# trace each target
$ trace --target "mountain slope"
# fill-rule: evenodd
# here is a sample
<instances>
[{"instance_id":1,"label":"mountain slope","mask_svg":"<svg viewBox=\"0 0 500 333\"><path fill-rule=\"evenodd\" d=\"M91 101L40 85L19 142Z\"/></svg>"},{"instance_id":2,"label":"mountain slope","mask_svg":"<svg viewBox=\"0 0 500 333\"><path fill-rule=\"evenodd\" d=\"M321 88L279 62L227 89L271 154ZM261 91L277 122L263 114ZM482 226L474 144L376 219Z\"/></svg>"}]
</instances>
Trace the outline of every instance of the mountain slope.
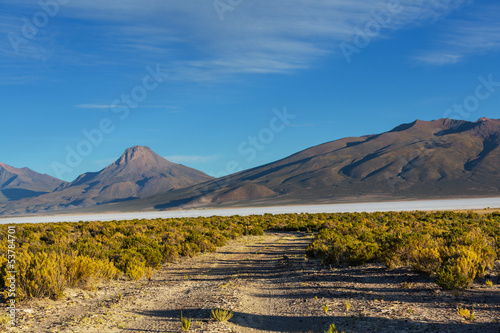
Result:
<instances>
[{"instance_id":1,"label":"mountain slope","mask_svg":"<svg viewBox=\"0 0 500 333\"><path fill-rule=\"evenodd\" d=\"M71 208L83 208L106 203L126 201L138 198L142 198L211 180L211 177L197 170L181 165L170 162L153 152L149 147L136 146L126 150L121 157L112 164L98 172L87 173L80 175L74 182L62 184L56 191L32 199L22 200L6 204L0 210L1 214L29 213L60 210Z\"/></svg>"},{"instance_id":2,"label":"mountain slope","mask_svg":"<svg viewBox=\"0 0 500 333\"><path fill-rule=\"evenodd\" d=\"M38 197L4 204L0 214L43 212L71 208L86 208L94 212L192 208L222 206L242 206L348 202L429 198L498 196L500 192L500 120L482 118L475 122L446 119L430 121L417 121L399 126L385 133L353 138L345 138L315 146L275 162L217 179L212 179L201 172L168 162L145 147L132 147L117 161L100 172L84 174L72 183L65 184L55 192Z\"/></svg>"},{"instance_id":3,"label":"mountain slope","mask_svg":"<svg viewBox=\"0 0 500 333\"><path fill-rule=\"evenodd\" d=\"M146 197L178 188L185 187L212 179L213 178L197 170L181 165L170 162L152 151L149 147L136 146L126 150L122 156L112 164L99 172L95 173L87 173L80 176L74 181L61 189L72 189L85 187L85 193L92 193L93 200L99 203L115 200L137 197Z\"/></svg>"},{"instance_id":4,"label":"mountain slope","mask_svg":"<svg viewBox=\"0 0 500 333\"><path fill-rule=\"evenodd\" d=\"M136 209L167 209L179 207L188 208L219 205L240 205L322 203L346 201L469 196L497 196L500 192L500 147L500 120L482 118L476 122L445 119L430 121L417 121L399 126L385 133L354 138L346 138L330 142L307 149L282 160L205 183L132 203ZM249 184L258 189L249 190Z\"/></svg>"},{"instance_id":5,"label":"mountain slope","mask_svg":"<svg viewBox=\"0 0 500 333\"><path fill-rule=\"evenodd\" d=\"M38 173L28 168L15 168L0 162L0 202L15 200L37 196L46 193L51 192L66 183L61 180L57 179L48 175Z\"/></svg>"}]
</instances>

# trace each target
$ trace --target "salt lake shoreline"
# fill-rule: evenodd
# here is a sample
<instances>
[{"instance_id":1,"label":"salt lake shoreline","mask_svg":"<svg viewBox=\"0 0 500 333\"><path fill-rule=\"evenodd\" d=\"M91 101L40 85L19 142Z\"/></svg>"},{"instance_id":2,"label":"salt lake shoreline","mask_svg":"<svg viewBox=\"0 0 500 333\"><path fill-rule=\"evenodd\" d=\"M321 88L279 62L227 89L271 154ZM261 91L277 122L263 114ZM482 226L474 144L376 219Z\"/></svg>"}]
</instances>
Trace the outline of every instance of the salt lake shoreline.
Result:
<instances>
[{"instance_id":1,"label":"salt lake shoreline","mask_svg":"<svg viewBox=\"0 0 500 333\"><path fill-rule=\"evenodd\" d=\"M306 205L263 207L237 208L196 210L157 211L153 212L113 213L91 214L67 215L49 215L0 218L0 224L33 223L66 222L127 220L142 219L171 218L205 217L214 216L229 216L238 215L242 216L272 214L301 213L327 213L360 212L401 211L426 211L449 210L459 210L497 208L500 210L500 197L493 198L456 199L434 200L403 201L385 202L351 203L317 205Z\"/></svg>"}]
</instances>

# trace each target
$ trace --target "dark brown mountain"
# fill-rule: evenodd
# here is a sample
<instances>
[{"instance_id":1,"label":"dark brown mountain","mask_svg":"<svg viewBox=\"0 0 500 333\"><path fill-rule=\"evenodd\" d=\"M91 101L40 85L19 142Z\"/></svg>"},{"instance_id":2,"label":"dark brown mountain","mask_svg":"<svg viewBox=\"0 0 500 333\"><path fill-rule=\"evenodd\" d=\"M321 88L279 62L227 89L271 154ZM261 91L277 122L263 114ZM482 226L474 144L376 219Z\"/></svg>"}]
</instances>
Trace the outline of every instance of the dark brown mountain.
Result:
<instances>
[{"instance_id":1,"label":"dark brown mountain","mask_svg":"<svg viewBox=\"0 0 500 333\"><path fill-rule=\"evenodd\" d=\"M45 174L38 173L28 168L15 168L6 164L0 163L0 202L23 199L24 198L34 197L42 194L54 191L57 187L65 185L63 181Z\"/></svg>"},{"instance_id":2,"label":"dark brown mountain","mask_svg":"<svg viewBox=\"0 0 500 333\"><path fill-rule=\"evenodd\" d=\"M116 162L100 172L82 175L72 183L63 185L58 191L32 199L27 199L4 204L3 215L24 212L39 212L69 208L89 207L93 212L190 208L222 206L243 206L372 201L407 199L498 196L500 192L500 120L482 118L475 122L446 119L430 121L417 121L399 126L385 133L337 140L310 148L276 162L217 179L213 179L197 171L168 162L144 147L132 147Z\"/></svg>"},{"instance_id":3,"label":"dark brown mountain","mask_svg":"<svg viewBox=\"0 0 500 333\"><path fill-rule=\"evenodd\" d=\"M27 213L53 211L72 208L83 208L106 203L118 202L147 197L204 182L214 178L197 170L181 165L170 162L153 152L149 147L136 146L126 150L122 156L112 164L99 172L85 173L72 182L63 184L53 192L33 198L5 204L0 210L4 214Z\"/></svg>"},{"instance_id":4,"label":"dark brown mountain","mask_svg":"<svg viewBox=\"0 0 500 333\"><path fill-rule=\"evenodd\" d=\"M98 203L106 202L123 199L147 197L157 194L203 182L213 178L197 170L181 165L170 162L152 151L149 147L136 146L126 150L122 156L112 164L99 172L93 173L87 173L80 176L74 181L60 188L65 189L85 188L85 193L91 193L92 199Z\"/></svg>"},{"instance_id":5,"label":"dark brown mountain","mask_svg":"<svg viewBox=\"0 0 500 333\"><path fill-rule=\"evenodd\" d=\"M431 198L498 196L500 192L500 120L482 118L476 122L445 119L430 121L417 121L399 126L382 134L340 139L310 148L276 162L191 187L131 203L135 209L153 209L188 208L223 205L266 205L357 201ZM115 205L112 209L123 209Z\"/></svg>"}]
</instances>

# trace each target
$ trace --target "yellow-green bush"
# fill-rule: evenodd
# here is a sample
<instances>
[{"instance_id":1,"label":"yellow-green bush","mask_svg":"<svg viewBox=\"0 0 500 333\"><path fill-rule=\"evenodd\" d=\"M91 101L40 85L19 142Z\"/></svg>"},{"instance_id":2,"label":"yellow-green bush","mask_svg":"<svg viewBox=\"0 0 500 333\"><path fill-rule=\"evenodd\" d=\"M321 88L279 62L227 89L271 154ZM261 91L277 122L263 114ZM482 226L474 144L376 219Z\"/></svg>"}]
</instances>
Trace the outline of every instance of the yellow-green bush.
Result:
<instances>
[{"instance_id":1,"label":"yellow-green bush","mask_svg":"<svg viewBox=\"0 0 500 333\"><path fill-rule=\"evenodd\" d=\"M142 257L140 253L130 249L126 249L121 251L120 252L115 260L117 268L124 272L126 276L133 280L138 280L143 277L146 272L146 260Z\"/></svg>"},{"instance_id":2,"label":"yellow-green bush","mask_svg":"<svg viewBox=\"0 0 500 333\"><path fill-rule=\"evenodd\" d=\"M457 213L451 212L431 213L417 212L411 213L405 212L399 213L368 213L338 214L325 223L307 250L307 254L314 257L321 257L325 262L333 264L346 264L354 265L378 259L390 268L409 266L419 272L433 276L438 284L444 288L450 289L467 287L475 279L484 275L486 269L491 268L495 259L499 257L500 215L495 213L482 215L469 213Z\"/></svg>"},{"instance_id":3,"label":"yellow-green bush","mask_svg":"<svg viewBox=\"0 0 500 333\"><path fill-rule=\"evenodd\" d=\"M7 257L4 255L0 255L0 288L4 286L6 286L6 282L8 282L5 280L7 273ZM2 251L2 253L7 253L7 251Z\"/></svg>"},{"instance_id":4,"label":"yellow-green bush","mask_svg":"<svg viewBox=\"0 0 500 333\"><path fill-rule=\"evenodd\" d=\"M419 246L413 250L411 256L410 261L412 268L419 272L427 274L432 275L441 267L442 263L441 255L439 249L435 248L427 248Z\"/></svg>"},{"instance_id":5,"label":"yellow-green bush","mask_svg":"<svg viewBox=\"0 0 500 333\"><path fill-rule=\"evenodd\" d=\"M379 245L376 243L362 241L354 241L348 245L348 251L347 262L351 265L361 265L368 262L375 260L377 257L379 249Z\"/></svg>"},{"instance_id":6,"label":"yellow-green bush","mask_svg":"<svg viewBox=\"0 0 500 333\"><path fill-rule=\"evenodd\" d=\"M193 257L195 255L200 252L199 246L194 243L190 242L186 242L181 244L179 250L179 254L183 256Z\"/></svg>"},{"instance_id":7,"label":"yellow-green bush","mask_svg":"<svg viewBox=\"0 0 500 333\"><path fill-rule=\"evenodd\" d=\"M115 267L113 263L106 259L93 259L87 256L77 256L74 254L65 257L65 265L67 268L66 275L66 279L68 286L86 286L92 280L110 280L116 278L120 271Z\"/></svg>"},{"instance_id":8,"label":"yellow-green bush","mask_svg":"<svg viewBox=\"0 0 500 333\"><path fill-rule=\"evenodd\" d=\"M178 258L179 254L176 246L165 244L162 248L163 262L175 262Z\"/></svg>"},{"instance_id":9,"label":"yellow-green bush","mask_svg":"<svg viewBox=\"0 0 500 333\"><path fill-rule=\"evenodd\" d=\"M328 263L342 265L356 265L378 260L390 268L401 266L412 267L421 272L435 276L437 282L445 288L465 287L474 279L483 275L492 262L500 259L500 213L483 214L444 212L431 213L421 212L378 212L372 213L271 214L248 216L160 219L123 221L31 224L18 224L15 229L17 269L20 275L17 279L20 284L19 298L34 297L59 297L67 286L84 286L93 281L112 279L124 275L131 279L139 279L165 262L176 261L179 256L193 256L201 252L209 252L225 244L226 240L246 235L259 235L265 230L284 230L319 231L307 250L308 255L322 258ZM0 285L6 285L7 225L0 225Z\"/></svg>"},{"instance_id":10,"label":"yellow-green bush","mask_svg":"<svg viewBox=\"0 0 500 333\"><path fill-rule=\"evenodd\" d=\"M17 265L16 269L18 273L16 277L17 289L16 287L17 298L21 299L35 297L48 297L57 299L63 296L63 292L67 284L65 277L66 269L63 256L55 252L48 253L44 252L32 253L25 251L17 253Z\"/></svg>"},{"instance_id":11,"label":"yellow-green bush","mask_svg":"<svg viewBox=\"0 0 500 333\"><path fill-rule=\"evenodd\" d=\"M23 250L17 254L16 261L16 298L21 300L26 298L41 297L49 297L55 299L59 298L63 296L63 292L66 287L85 286L89 280L108 280L116 277L119 271L109 260L94 260L86 256L78 256L74 254L68 254L52 252L41 252L33 253ZM7 267L5 263L1 266L3 272L6 273ZM7 280L3 285L7 287Z\"/></svg>"},{"instance_id":12,"label":"yellow-green bush","mask_svg":"<svg viewBox=\"0 0 500 333\"><path fill-rule=\"evenodd\" d=\"M163 258L162 254L160 250L160 246L156 240L150 238L143 235L134 235L130 236L123 241L123 247L127 249L131 249L141 254L145 262L148 267L157 268L160 266Z\"/></svg>"},{"instance_id":13,"label":"yellow-green bush","mask_svg":"<svg viewBox=\"0 0 500 333\"><path fill-rule=\"evenodd\" d=\"M435 280L437 284L446 289L462 289L467 287L478 277L482 277L489 266L490 268L493 262L493 258L483 257L472 248L460 246L462 247L445 248L444 252L448 257L445 262L437 271Z\"/></svg>"}]
</instances>

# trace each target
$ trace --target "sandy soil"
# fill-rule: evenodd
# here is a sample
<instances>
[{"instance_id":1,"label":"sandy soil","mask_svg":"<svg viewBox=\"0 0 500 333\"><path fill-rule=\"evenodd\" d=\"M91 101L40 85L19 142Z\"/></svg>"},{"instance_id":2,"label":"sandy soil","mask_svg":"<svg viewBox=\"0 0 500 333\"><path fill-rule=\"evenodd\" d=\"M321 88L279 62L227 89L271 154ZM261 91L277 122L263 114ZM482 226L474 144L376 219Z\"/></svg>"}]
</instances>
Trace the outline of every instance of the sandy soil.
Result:
<instances>
[{"instance_id":1,"label":"sandy soil","mask_svg":"<svg viewBox=\"0 0 500 333\"><path fill-rule=\"evenodd\" d=\"M148 281L115 281L92 290L67 290L65 299L59 301L41 300L26 302L18 313L18 326L10 331L25 332L181 332L180 315L192 318L191 332L325 332L333 322L341 332L467 332L500 333L500 282L497 275L488 276L495 284L488 288L482 279L469 290L458 294L442 290L427 277L419 275L407 269L386 270L382 265L371 264L353 268L336 268L324 267L318 261L305 259L304 249L312 241L312 236L300 233L266 233L265 236L246 237L230 243L216 252L202 255L166 265ZM210 319L210 311L214 308L230 309L235 314L229 322L219 323ZM466 308L475 312L474 322L468 322L457 314L457 307ZM323 309L323 305L328 305L327 314Z\"/></svg>"}]
</instances>

